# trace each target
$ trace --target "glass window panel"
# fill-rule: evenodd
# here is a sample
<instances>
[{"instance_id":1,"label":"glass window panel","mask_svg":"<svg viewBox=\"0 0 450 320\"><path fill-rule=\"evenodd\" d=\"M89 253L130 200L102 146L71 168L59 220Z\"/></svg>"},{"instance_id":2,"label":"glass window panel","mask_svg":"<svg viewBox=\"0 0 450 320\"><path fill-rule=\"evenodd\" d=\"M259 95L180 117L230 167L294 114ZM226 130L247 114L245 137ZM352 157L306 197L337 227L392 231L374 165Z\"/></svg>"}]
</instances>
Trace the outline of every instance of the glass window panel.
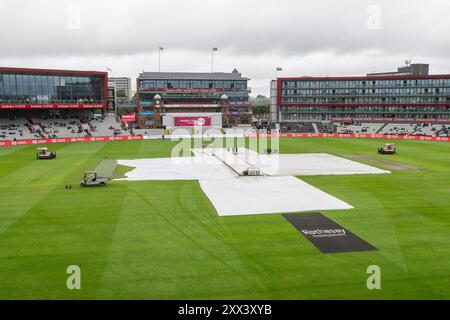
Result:
<instances>
[{"instance_id":1,"label":"glass window panel","mask_svg":"<svg viewBox=\"0 0 450 320\"><path fill-rule=\"evenodd\" d=\"M4 96L2 95L4 95L3 86L3 74L0 74L0 100L4 100Z\"/></svg>"},{"instance_id":2,"label":"glass window panel","mask_svg":"<svg viewBox=\"0 0 450 320\"><path fill-rule=\"evenodd\" d=\"M23 100L23 95L24 91L23 86L23 75L19 74L21 75L16 75L17 94L19 100Z\"/></svg>"},{"instance_id":3,"label":"glass window panel","mask_svg":"<svg viewBox=\"0 0 450 320\"><path fill-rule=\"evenodd\" d=\"M16 82L15 75L9 75L9 85L10 95L12 99L15 99L17 94L16 86Z\"/></svg>"}]
</instances>

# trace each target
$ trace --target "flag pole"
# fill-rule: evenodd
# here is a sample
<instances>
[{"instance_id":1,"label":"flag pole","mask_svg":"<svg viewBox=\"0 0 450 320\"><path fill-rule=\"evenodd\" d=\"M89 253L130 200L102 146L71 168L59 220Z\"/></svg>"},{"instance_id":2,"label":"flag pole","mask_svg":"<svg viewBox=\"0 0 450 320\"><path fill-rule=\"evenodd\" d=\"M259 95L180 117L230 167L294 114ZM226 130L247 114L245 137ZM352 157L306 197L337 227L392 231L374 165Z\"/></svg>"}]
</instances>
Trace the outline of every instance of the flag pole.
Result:
<instances>
[{"instance_id":1,"label":"flag pole","mask_svg":"<svg viewBox=\"0 0 450 320\"><path fill-rule=\"evenodd\" d=\"M158 50L158 72L160 72L160 63L161 52L160 48L162 47L159 47Z\"/></svg>"},{"instance_id":2,"label":"flag pole","mask_svg":"<svg viewBox=\"0 0 450 320\"><path fill-rule=\"evenodd\" d=\"M278 76L278 72L283 70L282 69L281 67L276 67L276 75L275 80L277 80Z\"/></svg>"},{"instance_id":3,"label":"flag pole","mask_svg":"<svg viewBox=\"0 0 450 320\"><path fill-rule=\"evenodd\" d=\"M161 70L161 62L160 64L161 60L161 51L165 50L164 49L163 47L159 46L158 51L158 72L162 71Z\"/></svg>"},{"instance_id":4,"label":"flag pole","mask_svg":"<svg viewBox=\"0 0 450 320\"><path fill-rule=\"evenodd\" d=\"M219 48L214 47L212 48L212 52L211 67L211 71L213 74L214 70L214 52L219 50L217 49Z\"/></svg>"}]
</instances>

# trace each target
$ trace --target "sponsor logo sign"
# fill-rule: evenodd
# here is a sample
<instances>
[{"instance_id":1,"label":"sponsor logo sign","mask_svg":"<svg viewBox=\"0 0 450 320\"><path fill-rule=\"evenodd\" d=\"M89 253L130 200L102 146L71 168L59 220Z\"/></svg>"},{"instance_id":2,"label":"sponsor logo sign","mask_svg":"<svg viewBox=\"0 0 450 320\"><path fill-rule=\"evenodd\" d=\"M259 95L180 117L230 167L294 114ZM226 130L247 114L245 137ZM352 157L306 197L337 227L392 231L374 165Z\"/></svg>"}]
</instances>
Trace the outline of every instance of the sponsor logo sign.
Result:
<instances>
[{"instance_id":1,"label":"sponsor logo sign","mask_svg":"<svg viewBox=\"0 0 450 320\"><path fill-rule=\"evenodd\" d=\"M165 107L168 108L209 108L216 108L220 106L217 104L202 104L192 103L190 104L165 104Z\"/></svg>"},{"instance_id":2,"label":"sponsor logo sign","mask_svg":"<svg viewBox=\"0 0 450 320\"><path fill-rule=\"evenodd\" d=\"M270 137L280 137L303 138L365 138L388 139L399 139L416 140L439 141L450 141L450 137L434 137L412 136L400 135L370 134L345 134L331 133L333 134L321 133L317 134L315 133L311 134L305 133L283 133L281 134L264 134L266 135L258 134L244 134L244 137L249 138L259 137L263 136Z\"/></svg>"},{"instance_id":3,"label":"sponsor logo sign","mask_svg":"<svg viewBox=\"0 0 450 320\"><path fill-rule=\"evenodd\" d=\"M131 114L127 114L121 115L121 121L124 122L135 122L136 120L136 114L134 113L129 113Z\"/></svg>"},{"instance_id":4,"label":"sponsor logo sign","mask_svg":"<svg viewBox=\"0 0 450 320\"><path fill-rule=\"evenodd\" d=\"M218 92L218 90L216 89L197 88L193 88L185 89L179 88L175 89L171 88L173 89L163 89L162 91L169 93L175 93L194 92L202 92L209 93L207 92L214 93Z\"/></svg>"},{"instance_id":5,"label":"sponsor logo sign","mask_svg":"<svg viewBox=\"0 0 450 320\"><path fill-rule=\"evenodd\" d=\"M30 145L43 144L62 143L85 142L108 141L114 141L137 140L143 140L143 136L118 136L116 137L94 137L86 138L69 138L51 139L29 140L7 141L0 141L0 146L9 146Z\"/></svg>"},{"instance_id":6,"label":"sponsor logo sign","mask_svg":"<svg viewBox=\"0 0 450 320\"><path fill-rule=\"evenodd\" d=\"M450 119L437 119L429 118L425 119L417 118L381 118L377 117L357 118L348 118L336 117L332 117L331 120L336 121L338 121L350 123L355 121L358 122L372 121L381 122L408 122L429 123L440 122L445 123L450 121Z\"/></svg>"},{"instance_id":7,"label":"sponsor logo sign","mask_svg":"<svg viewBox=\"0 0 450 320\"><path fill-rule=\"evenodd\" d=\"M199 116L197 117L174 117L174 124L175 126L184 127L207 126L211 126L211 117L203 117Z\"/></svg>"},{"instance_id":8,"label":"sponsor logo sign","mask_svg":"<svg viewBox=\"0 0 450 320\"><path fill-rule=\"evenodd\" d=\"M95 109L104 108L104 104L0 104L0 109Z\"/></svg>"},{"instance_id":9,"label":"sponsor logo sign","mask_svg":"<svg viewBox=\"0 0 450 320\"><path fill-rule=\"evenodd\" d=\"M368 251L378 250L374 246L365 241L346 229L320 213L306 213L304 214L284 214L283 217L297 229L300 233L323 253L336 253L345 252Z\"/></svg>"},{"instance_id":10,"label":"sponsor logo sign","mask_svg":"<svg viewBox=\"0 0 450 320\"><path fill-rule=\"evenodd\" d=\"M232 105L250 105L253 104L249 101L231 101L227 104Z\"/></svg>"},{"instance_id":11,"label":"sponsor logo sign","mask_svg":"<svg viewBox=\"0 0 450 320\"><path fill-rule=\"evenodd\" d=\"M409 140L432 141L450 142L450 137L434 137L412 136L385 135L381 134L318 134L284 133L282 134L253 134L231 135L224 135L222 136L234 137L234 136L247 138L266 137L277 137L300 138L361 138L384 139L400 139ZM52 139L43 139L39 140L29 140L7 141L0 141L0 146L24 145L39 144L48 144L52 143ZM95 141L133 140L139 140L144 138L141 136L133 136L131 137L97 137ZM59 139L56 139L56 143L86 142L91 141L90 138L63 138ZM210 125L211 121L206 118L204 126ZM190 135L186 135L186 137L191 137ZM167 138L172 137L168 135Z\"/></svg>"},{"instance_id":12,"label":"sponsor logo sign","mask_svg":"<svg viewBox=\"0 0 450 320\"><path fill-rule=\"evenodd\" d=\"M141 116L149 116L154 115L154 112L150 111L143 111L139 113Z\"/></svg>"}]
</instances>

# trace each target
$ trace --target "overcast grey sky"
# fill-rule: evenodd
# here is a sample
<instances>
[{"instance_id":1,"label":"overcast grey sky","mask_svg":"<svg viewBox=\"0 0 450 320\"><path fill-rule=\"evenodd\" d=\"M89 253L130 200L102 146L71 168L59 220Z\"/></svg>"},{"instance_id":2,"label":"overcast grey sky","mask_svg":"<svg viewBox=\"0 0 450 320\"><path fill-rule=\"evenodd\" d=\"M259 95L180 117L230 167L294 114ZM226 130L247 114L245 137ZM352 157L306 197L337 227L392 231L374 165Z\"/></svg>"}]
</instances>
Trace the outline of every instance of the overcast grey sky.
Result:
<instances>
[{"instance_id":1,"label":"overcast grey sky","mask_svg":"<svg viewBox=\"0 0 450 320\"><path fill-rule=\"evenodd\" d=\"M134 79L142 70L158 71L157 47L164 47L161 64L162 71L211 71L211 47L218 47L219 51L215 53L215 71L229 72L236 68L251 79L253 94L269 94L269 80L275 77L275 66L283 67L282 76L320 75L358 75L374 71L388 71L402 65L405 59L431 64L432 73L450 73L450 1L445 0L262 0L121 0L0 0L0 66L100 70L113 69L113 76L128 76Z\"/></svg>"}]
</instances>

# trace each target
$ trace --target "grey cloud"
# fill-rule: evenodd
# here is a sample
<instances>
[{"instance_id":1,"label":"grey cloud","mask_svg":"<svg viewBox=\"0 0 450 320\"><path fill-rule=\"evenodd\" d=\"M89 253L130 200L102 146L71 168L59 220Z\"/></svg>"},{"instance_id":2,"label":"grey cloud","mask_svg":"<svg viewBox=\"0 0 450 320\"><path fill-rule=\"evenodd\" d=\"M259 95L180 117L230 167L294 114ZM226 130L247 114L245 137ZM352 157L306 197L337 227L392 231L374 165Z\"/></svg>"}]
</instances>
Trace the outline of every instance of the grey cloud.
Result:
<instances>
[{"instance_id":1,"label":"grey cloud","mask_svg":"<svg viewBox=\"0 0 450 320\"><path fill-rule=\"evenodd\" d=\"M450 68L446 58L450 45L445 36L450 30L448 15L450 11L450 2L437 0L422 1L418 0L338 0L277 1L259 0L171 0L167 1L65 0L3 0L0 4L0 21L1 39L0 61L26 66L31 62L48 67L58 63L57 67L84 66L104 68L106 64L113 65L115 71L135 77L142 69L155 68L156 48L160 45L165 47L163 64L166 69L176 69L206 71L209 67L209 51L211 47L218 47L216 70L227 71L237 67L254 81L255 87L267 94L269 79L274 76L274 66L283 65L285 72L305 74L363 73L379 69L393 69L406 58L435 63L438 71ZM380 30L370 30L366 24L369 16L366 10L371 5L377 5L381 11ZM68 27L72 7L80 9L80 29L72 29Z\"/></svg>"}]
</instances>

